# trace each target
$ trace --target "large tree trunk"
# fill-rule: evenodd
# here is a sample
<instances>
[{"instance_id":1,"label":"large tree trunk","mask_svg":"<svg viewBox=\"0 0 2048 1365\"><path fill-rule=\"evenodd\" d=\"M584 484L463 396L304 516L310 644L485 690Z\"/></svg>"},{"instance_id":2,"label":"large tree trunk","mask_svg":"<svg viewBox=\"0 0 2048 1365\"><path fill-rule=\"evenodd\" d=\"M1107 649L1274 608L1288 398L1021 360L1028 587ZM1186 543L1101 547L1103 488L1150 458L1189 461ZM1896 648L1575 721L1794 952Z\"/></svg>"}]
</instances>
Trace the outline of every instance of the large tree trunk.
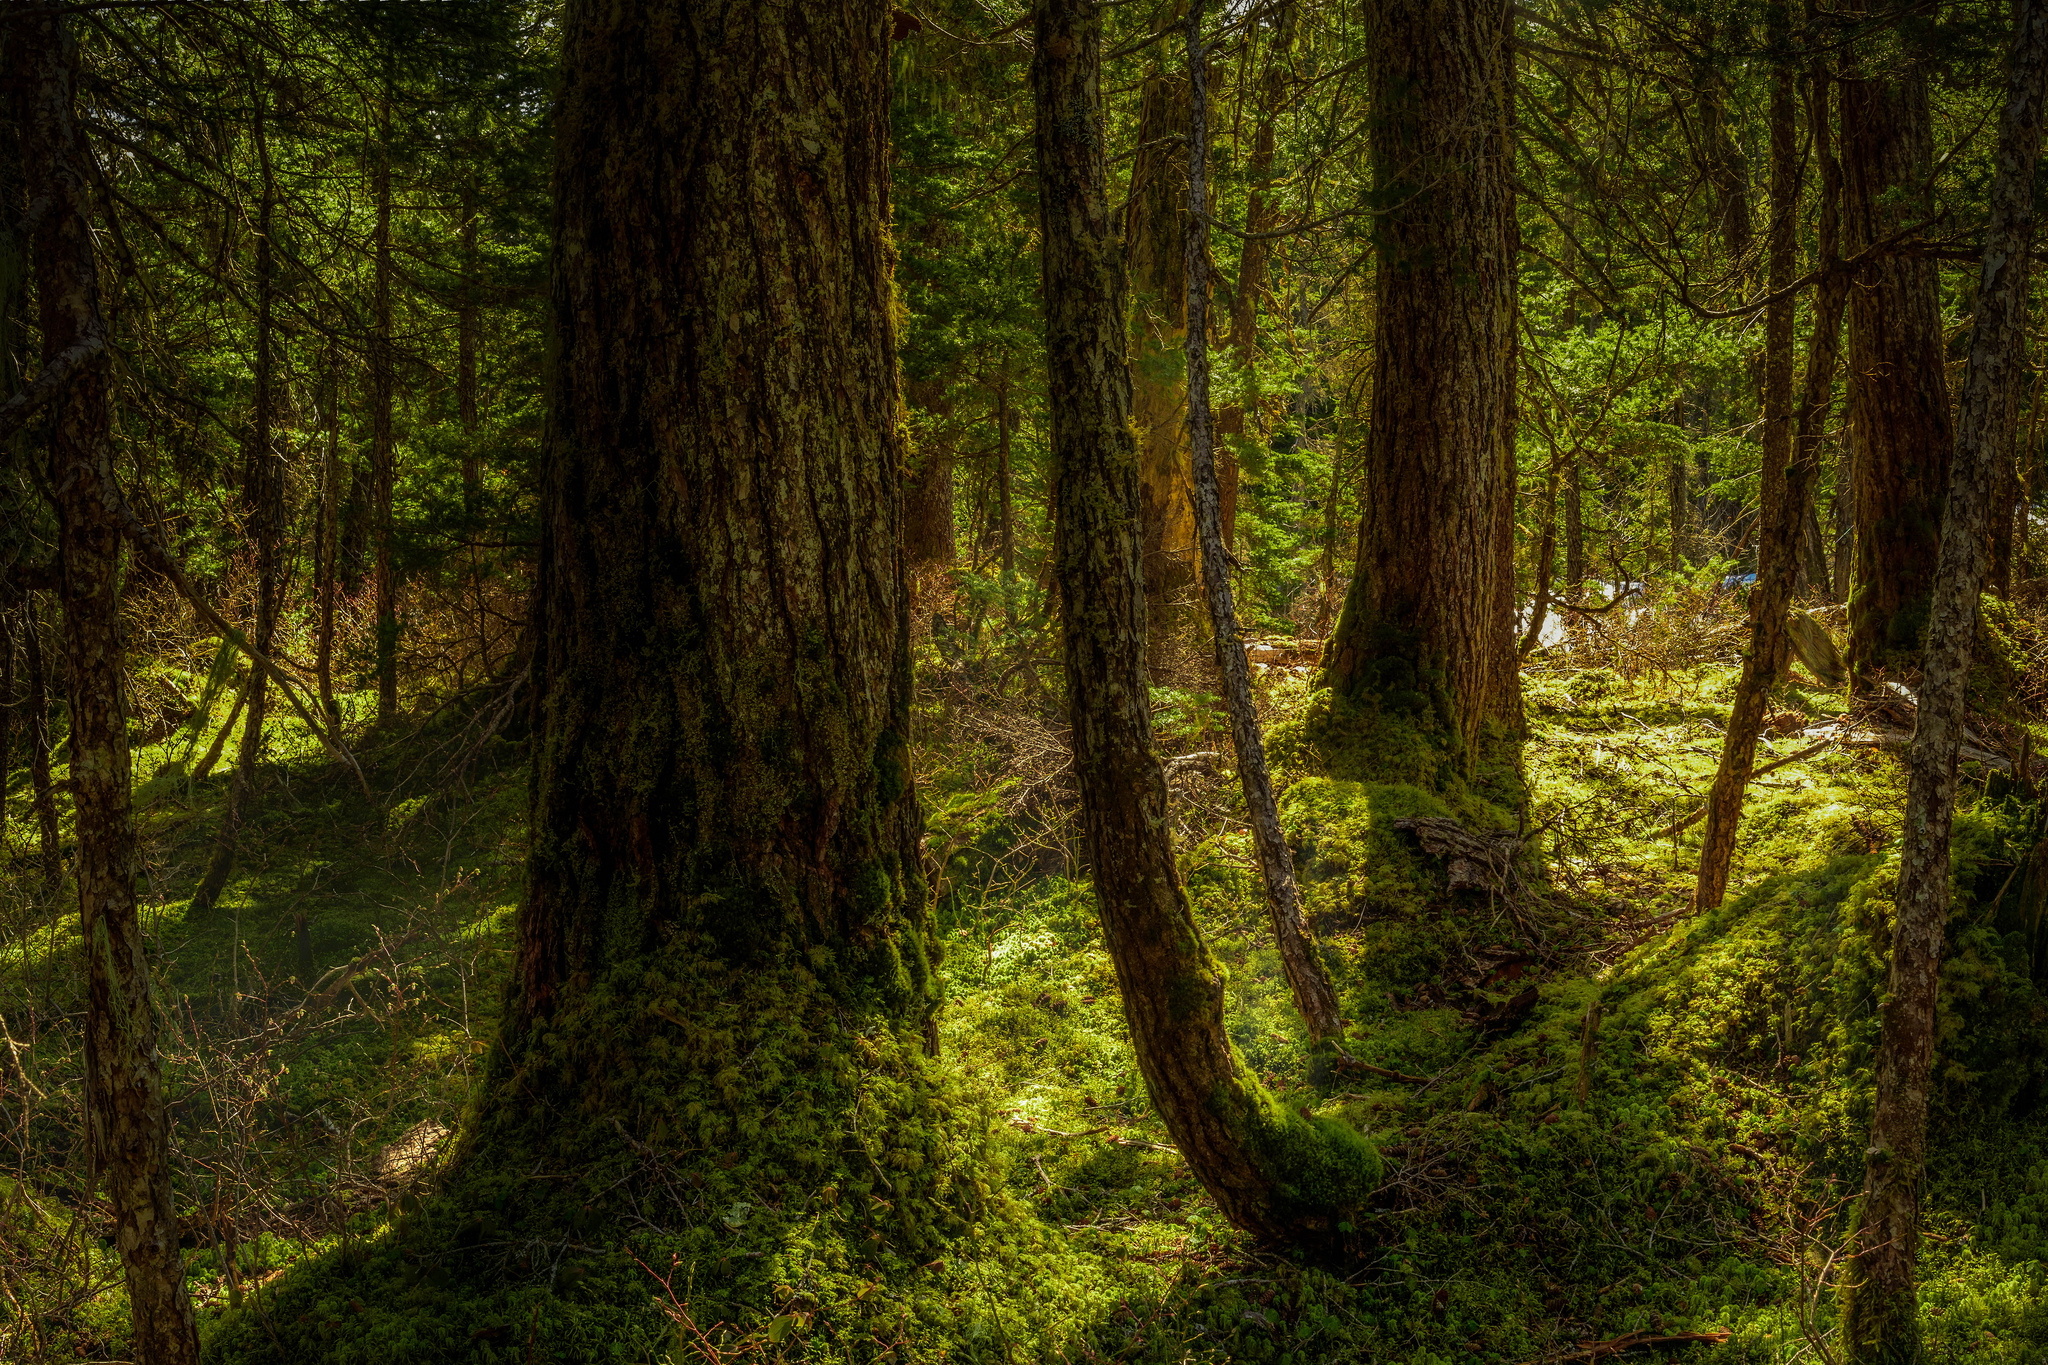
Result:
<instances>
[{"instance_id":1,"label":"large tree trunk","mask_svg":"<svg viewBox=\"0 0 2048 1365\"><path fill-rule=\"evenodd\" d=\"M1925 257L1882 252L1858 268L1850 305L1850 418L1856 535L1854 584L1850 605L1850 665L1859 685L1881 670L1912 667L1917 660L1940 538L1940 520L1952 441L1936 263ZM1844 174L1844 251L1850 255L1898 235L1930 217L1929 181L1934 153L1925 74L1914 67L1901 73L1860 74L1841 80L1842 161Z\"/></svg>"},{"instance_id":2,"label":"large tree trunk","mask_svg":"<svg viewBox=\"0 0 2048 1365\"><path fill-rule=\"evenodd\" d=\"M104 500L112 490L113 460L108 365L103 355L81 366L52 407L49 480L56 501L77 850L76 877L86 962L86 1092L92 1160L109 1196L131 1309L135 1358L159 1365L197 1362L198 1344L179 1253L167 1117L162 1099L157 1012L138 913L118 584L122 536ZM88 155L72 119L76 51L58 10L26 10L14 15L6 33L25 171L34 193L48 202L33 237L44 363L93 337L104 337L91 233Z\"/></svg>"},{"instance_id":3,"label":"large tree trunk","mask_svg":"<svg viewBox=\"0 0 2048 1365\"><path fill-rule=\"evenodd\" d=\"M1377 220L1380 247L1371 424L1365 452L1367 488L1354 577L1330 649L1324 677L1342 695L1374 694L1388 706L1434 712L1451 744L1471 753L1484 725L1515 711L1512 539L1516 234L1509 125L1512 83L1511 6L1503 0L1372 0L1367 11L1373 166L1379 201L1390 206Z\"/></svg>"},{"instance_id":4,"label":"large tree trunk","mask_svg":"<svg viewBox=\"0 0 2048 1365\"><path fill-rule=\"evenodd\" d=\"M1757 551L1757 579L1749 598L1749 637L1716 776L1710 792L1693 902L1695 913L1719 906L1725 894L1743 803L1770 692L1787 664L1786 620L1799 580L1802 536L1809 516L1817 471L1809 443L1795 440L1793 426L1793 353L1796 298L1789 292L1795 272L1799 178L1794 79L1789 57L1779 57L1772 74L1769 113L1771 219L1767 231L1767 286L1774 297L1766 307L1761 390L1762 426L1761 509ZM1835 273L1823 283L1807 367L1809 400L1817 384L1831 387L1838 313L1843 283ZM1781 0L1766 9L1770 49L1783 54L1790 46L1790 21ZM1834 205L1822 204L1821 257L1830 265L1836 247ZM1825 116L1813 120L1816 133L1825 136ZM1814 99L1824 99L1825 85L1815 82Z\"/></svg>"},{"instance_id":5,"label":"large tree trunk","mask_svg":"<svg viewBox=\"0 0 2048 1365\"><path fill-rule=\"evenodd\" d=\"M1147 617L1155 648L1183 631L1188 623L1187 600L1196 580L1196 542L1191 512L1189 458L1183 439L1185 386L1180 367L1186 327L1182 249L1186 170L1184 156L1190 104L1185 78L1161 69L1147 77L1141 93L1137 152L1132 168L1125 230L1131 286L1135 295L1132 322L1133 415L1140 441L1140 504Z\"/></svg>"},{"instance_id":6,"label":"large tree trunk","mask_svg":"<svg viewBox=\"0 0 2048 1365\"><path fill-rule=\"evenodd\" d=\"M245 450L242 489L244 529L254 553L257 589L253 644L263 654L271 651L280 602L280 545L283 517L283 477L273 438L276 393L274 315L276 277L272 235L276 191L265 118L266 93L260 78L252 97L255 111L253 134L260 175L255 247L255 313L251 429ZM202 914L210 910L227 884L236 860L241 827L253 798L253 782L263 745L268 679L262 668L253 668L248 686L244 727L234 772L209 866L190 901L190 911Z\"/></svg>"},{"instance_id":7,"label":"large tree trunk","mask_svg":"<svg viewBox=\"0 0 2048 1365\"><path fill-rule=\"evenodd\" d=\"M1916 723L1908 758L1909 777L1891 955L1877 1061L1876 1094L1843 1332L1856 1365L1906 1365L1921 1358L1915 1282L1941 954L1950 907L1950 841L1960 744L1985 563L1985 538L2001 468L2007 463L2024 370L2025 324L2035 169L2042 145L2044 85L2048 85L2048 2L2019 0L2009 67L2009 94L2002 116L1977 301L1938 560L1932 581Z\"/></svg>"},{"instance_id":8,"label":"large tree trunk","mask_svg":"<svg viewBox=\"0 0 2048 1365\"><path fill-rule=\"evenodd\" d=\"M1109 215L1100 84L1100 7L1096 0L1043 0L1037 9L1033 67L1052 440L1057 513L1055 542L1076 775L1106 943L1115 965L1137 1060L1153 1102L1188 1165L1231 1223L1268 1242L1333 1239L1337 1209L1303 1209L1287 1194L1274 1155L1288 1146L1275 1127L1308 1124L1271 1105L1230 1044L1223 1022L1224 977L1203 943L1180 881L1171 843L1164 779L1153 746L1146 675L1143 578L1140 559L1139 456L1131 425L1131 388L1123 317L1126 283ZM1321 1129L1306 1129L1296 1153L1327 1139Z\"/></svg>"},{"instance_id":9,"label":"large tree trunk","mask_svg":"<svg viewBox=\"0 0 2048 1365\"><path fill-rule=\"evenodd\" d=\"M567 12L565 86L557 122L554 424L543 482L540 671L544 725L537 747L531 884L521 920L514 1029L552 1012L586 980L649 952L671 934L701 935L707 952L737 964L818 944L844 953L836 970L848 992L881 991L894 1018L924 1023L935 996L917 866L918 814L907 776L907 611L897 547L900 452L889 277L886 6L861 0L797 7L589 2ZM787 191L762 199L739 170L761 163L788 167Z\"/></svg>"}]
</instances>

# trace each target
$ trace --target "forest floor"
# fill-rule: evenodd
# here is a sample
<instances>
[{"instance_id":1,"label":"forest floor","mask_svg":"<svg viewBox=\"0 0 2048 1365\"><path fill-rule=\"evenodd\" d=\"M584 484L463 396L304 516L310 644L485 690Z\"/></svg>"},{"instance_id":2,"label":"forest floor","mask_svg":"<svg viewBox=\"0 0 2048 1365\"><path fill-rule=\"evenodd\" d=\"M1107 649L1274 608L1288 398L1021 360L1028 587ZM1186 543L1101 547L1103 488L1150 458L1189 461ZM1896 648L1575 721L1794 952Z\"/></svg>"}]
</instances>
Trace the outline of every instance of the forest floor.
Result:
<instances>
[{"instance_id":1,"label":"forest floor","mask_svg":"<svg viewBox=\"0 0 2048 1365\"><path fill-rule=\"evenodd\" d=\"M929 685L921 772L946 950L942 1051L1002 1137L1008 1184L1085 1286L1068 1319L1024 1344L938 1337L877 1346L868 1358L1562 1364L1650 1353L1720 1364L1830 1360L1849 1197L1859 1176L1900 803L1899 763L1829 692L1788 690L1759 761L1788 759L1754 786L1729 903L1702 917L1685 913L1699 826L1731 690L1732 617L1697 605L1539 657L1525 673L1527 805L1502 817L1527 839L1514 871L1493 887L1448 891L1444 871L1394 820L1471 813L1413 785L1341 782L1283 762L1284 804L1314 922L1343 995L1357 1067L1315 1076L1274 955L1212 698L1162 688L1159 712L1189 887L1230 983L1230 1025L1242 1054L1286 1104L1348 1117L1379 1144L1386 1173L1351 1266L1315 1267L1255 1254L1219 1219L1168 1145L1136 1073L1087 883L1069 875L1070 819L1050 723L964 688ZM454 713L363 753L377 801L282 729L230 891L202 918L184 902L210 854L228 773L186 780L199 727L152 737L137 759L150 928L167 1012L166 1075L179 1130L191 1282L204 1322L266 1295L306 1257L378 1236L423 1197L494 1033L522 876L525 776L518 748ZM1960 824L1923 1310L1933 1361L2019 1363L2048 1356L2048 1118L2039 1111L2048 1052L2038 805L2001 776L1970 768ZM123 1359L125 1305L81 1159L76 925L38 888L24 792L13 792L1 978L0 1360ZM791 1318L707 1339L675 1360L834 1360ZM1298 665L1265 675L1279 754L1309 697ZM208 655L154 660L137 687L199 696ZM465 1359L521 1359L480 1333Z\"/></svg>"}]
</instances>

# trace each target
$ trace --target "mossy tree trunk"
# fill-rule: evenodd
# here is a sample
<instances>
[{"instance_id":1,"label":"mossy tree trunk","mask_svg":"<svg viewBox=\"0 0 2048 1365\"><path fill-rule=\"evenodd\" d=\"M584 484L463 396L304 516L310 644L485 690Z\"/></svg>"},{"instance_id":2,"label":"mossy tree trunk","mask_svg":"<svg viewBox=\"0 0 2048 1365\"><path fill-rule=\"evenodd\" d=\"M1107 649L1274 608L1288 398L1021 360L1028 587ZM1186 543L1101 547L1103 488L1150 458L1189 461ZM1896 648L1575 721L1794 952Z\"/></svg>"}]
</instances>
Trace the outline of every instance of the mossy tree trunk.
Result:
<instances>
[{"instance_id":1,"label":"mossy tree trunk","mask_svg":"<svg viewBox=\"0 0 2048 1365\"><path fill-rule=\"evenodd\" d=\"M135 1358L160 1365L197 1362L198 1343L180 1259L170 1151L170 1126L162 1098L159 1022L138 911L119 592L122 535L105 500L113 490L112 412L108 364L103 351L82 365L52 404L48 480L56 503L63 652L69 708L77 889L86 962L86 1107L93 1169L108 1196L130 1304ZM105 336L92 238L89 157L72 115L77 54L60 9L39 7L15 13L4 35L27 182L46 205L34 232L34 263L44 364Z\"/></svg>"},{"instance_id":2,"label":"mossy tree trunk","mask_svg":"<svg viewBox=\"0 0 2048 1365\"><path fill-rule=\"evenodd\" d=\"M1849 390L1855 542L1848 660L1857 683L1868 683L1877 671L1916 665L1940 541L1941 505L1948 479L1952 434L1936 261L1921 256L1881 251L1858 268L1850 301ZM1844 251L1851 255L1909 232L1932 217L1928 183L1935 157L1925 73L1911 65L1900 72L1857 71L1840 81L1841 153L1844 176ZM1863 65L1898 59L1890 54L1868 54Z\"/></svg>"},{"instance_id":3,"label":"mossy tree trunk","mask_svg":"<svg viewBox=\"0 0 2048 1365\"><path fill-rule=\"evenodd\" d=\"M1232 1223L1267 1242L1329 1241L1335 1233L1335 1210L1308 1206L1288 1191L1282 1171L1293 1119L1273 1106L1237 1056L1223 1027L1224 980L1193 919L1174 861L1163 776L1153 745L1145 664L1145 620L1139 506L1139 451L1132 427L1122 254L1111 224L1100 83L1101 7L1097 0L1042 0L1036 9L1033 69L1056 521L1055 542L1074 759L1105 940L1115 966L1135 1052L1150 1095L1186 1163ZM1301 1150L1318 1151L1322 1135L1300 1120Z\"/></svg>"},{"instance_id":4,"label":"mossy tree trunk","mask_svg":"<svg viewBox=\"0 0 2048 1365\"><path fill-rule=\"evenodd\" d=\"M1388 208L1374 219L1379 250L1371 422L1365 452L1367 486L1354 577L1328 653L1324 679L1341 695L1375 694L1382 705L1435 714L1452 744L1470 753L1484 725L1516 710L1513 626L1515 227L1509 123L1512 85L1511 7L1502 0L1372 0L1367 10L1372 152L1376 193Z\"/></svg>"},{"instance_id":5,"label":"mossy tree trunk","mask_svg":"<svg viewBox=\"0 0 2048 1365\"><path fill-rule=\"evenodd\" d=\"M553 405L543 477L537 674L542 692L534 772L531 880L520 922L513 1037L591 979L680 938L721 961L774 966L813 952L845 995L923 1028L935 994L916 857L920 823L907 769L909 686L907 608L897 546L901 462L888 235L887 5L865 0L799 6L588 0L565 12L565 75L556 128Z\"/></svg>"},{"instance_id":6,"label":"mossy tree trunk","mask_svg":"<svg viewBox=\"0 0 2048 1365\"><path fill-rule=\"evenodd\" d=\"M2016 6L2008 97L2002 115L1977 299L1938 561L1931 584L1916 725L1908 757L1908 787L1890 961L1877 1061L1876 1094L1843 1329L1855 1365L1908 1365L1921 1359L1915 1284L1941 956L1950 906L1950 842L1966 696L1986 564L1986 535L2025 380L2025 327L2035 172L2042 145L2044 86L2048 86L2048 2L2023 0Z\"/></svg>"}]
</instances>

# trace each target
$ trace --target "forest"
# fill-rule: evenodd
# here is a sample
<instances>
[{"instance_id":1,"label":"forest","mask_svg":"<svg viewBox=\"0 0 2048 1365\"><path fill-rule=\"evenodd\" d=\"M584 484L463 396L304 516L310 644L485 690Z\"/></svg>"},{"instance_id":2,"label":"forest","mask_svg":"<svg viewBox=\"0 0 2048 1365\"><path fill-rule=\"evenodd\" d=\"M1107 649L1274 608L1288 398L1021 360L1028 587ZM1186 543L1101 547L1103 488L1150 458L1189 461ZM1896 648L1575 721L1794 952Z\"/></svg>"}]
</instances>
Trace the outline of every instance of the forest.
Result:
<instances>
[{"instance_id":1,"label":"forest","mask_svg":"<svg viewBox=\"0 0 2048 1365\"><path fill-rule=\"evenodd\" d=\"M2048 0L11 0L0 9L0 1361L231 1365L645 1362L649 1365L1455 1365L2028 1365L2048 1360L2048 433L2036 227L2048 79Z\"/></svg>"}]
</instances>

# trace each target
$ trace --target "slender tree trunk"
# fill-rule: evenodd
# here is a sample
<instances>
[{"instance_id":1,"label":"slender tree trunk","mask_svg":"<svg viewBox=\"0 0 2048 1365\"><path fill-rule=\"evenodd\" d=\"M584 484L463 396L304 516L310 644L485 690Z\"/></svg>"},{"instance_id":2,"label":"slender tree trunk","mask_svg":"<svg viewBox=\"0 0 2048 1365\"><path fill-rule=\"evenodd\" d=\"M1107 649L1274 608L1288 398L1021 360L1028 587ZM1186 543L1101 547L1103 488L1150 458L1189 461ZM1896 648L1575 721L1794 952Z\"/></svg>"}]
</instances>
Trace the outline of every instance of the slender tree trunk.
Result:
<instances>
[{"instance_id":1,"label":"slender tree trunk","mask_svg":"<svg viewBox=\"0 0 2048 1365\"><path fill-rule=\"evenodd\" d=\"M1724 897L1745 795L1771 689L1786 667L1786 620L1798 581L1801 534L1808 518L1815 474L1810 450L1793 438L1793 363L1795 297L1787 292L1796 272L1796 226L1800 188L1790 24L1783 0L1775 0L1766 9L1767 40L1773 55L1769 111L1770 173L1770 220L1767 230L1767 288L1777 297L1766 307L1761 390L1762 424L1761 522L1757 545L1757 579L1749 598L1749 638L1715 780L1710 792L1693 902L1694 913L1718 907ZM1821 318L1813 331L1815 347L1832 344L1830 322ZM1809 358L1809 384L1815 379L1816 358ZM1824 228L1823 258L1832 245ZM1832 220L1832 208L1824 207L1823 218Z\"/></svg>"},{"instance_id":2,"label":"slender tree trunk","mask_svg":"<svg viewBox=\"0 0 2048 1365\"><path fill-rule=\"evenodd\" d=\"M12 774L13 742L13 721L24 700L17 694L17 658L16 635L18 616L13 608L0 608L0 850L6 847L6 824L9 808L7 797Z\"/></svg>"},{"instance_id":3,"label":"slender tree trunk","mask_svg":"<svg viewBox=\"0 0 2048 1365\"><path fill-rule=\"evenodd\" d=\"M1927 257L1885 253L1859 267L1850 304L1850 398L1856 535L1854 588L1851 597L1849 663L1859 686L1886 669L1912 668L1917 661L1940 538L1940 521L1952 441L1937 266ZM1915 65L1900 73L1858 73L1840 82L1845 251L1852 254L1929 220L1934 147L1925 73Z\"/></svg>"},{"instance_id":4,"label":"slender tree trunk","mask_svg":"<svg viewBox=\"0 0 2048 1365\"><path fill-rule=\"evenodd\" d=\"M252 133L259 164L260 182L255 248L255 314L251 429L245 452L242 495L244 528L254 552L258 585L253 643L258 652L270 653L279 609L283 479L273 437L276 401L274 312L276 277L272 236L276 193L265 115L266 93L259 76ZM237 858L239 835L253 797L253 781L262 750L268 679L263 669L252 667L246 694L246 716L235 769L209 865L190 902L189 912L200 915L210 911L228 882Z\"/></svg>"},{"instance_id":5,"label":"slender tree trunk","mask_svg":"<svg viewBox=\"0 0 2048 1365\"><path fill-rule=\"evenodd\" d=\"M1296 1120L1272 1109L1236 1054L1223 1025L1224 982L1189 910L1171 847L1164 780L1153 746L1146 676L1137 443L1133 436L1124 315L1126 281L1109 214L1100 81L1101 6L1095 0L1042 0L1036 10L1033 68L1051 426L1058 515L1055 539L1076 772L1105 939L1117 973L1137 1060L1152 1098L1183 1158L1229 1220L1267 1242L1332 1237L1334 1211L1296 1208L1271 1165L1271 1125Z\"/></svg>"},{"instance_id":6,"label":"slender tree trunk","mask_svg":"<svg viewBox=\"0 0 2048 1365\"><path fill-rule=\"evenodd\" d=\"M1558 492L1561 476L1560 461L1553 457L1546 473L1544 493L1544 520L1538 543L1532 579L1534 590L1528 620L1517 649L1517 660L1525 659L1540 642L1543 628L1551 612L1556 565ZM1578 454L1575 450L1564 462L1575 463Z\"/></svg>"},{"instance_id":7,"label":"slender tree trunk","mask_svg":"<svg viewBox=\"0 0 2048 1365\"><path fill-rule=\"evenodd\" d=\"M1922 658L1917 721L1908 757L1909 778L1891 956L1877 1059L1876 1096L1843 1330L1854 1365L1908 1365L1921 1359L1915 1284L1941 954L1950 907L1950 840L1960 743L1985 564L1985 534L2000 468L2007 462L2024 370L2025 324L2035 169L2042 147L2044 85L2048 85L2048 2L2019 0L2008 70L2009 90L2001 121L1976 308Z\"/></svg>"},{"instance_id":8,"label":"slender tree trunk","mask_svg":"<svg viewBox=\"0 0 2048 1365\"><path fill-rule=\"evenodd\" d=\"M54 891L62 884L64 874L59 818L52 774L52 751L49 690L42 643L42 628L35 598L31 596L22 606L22 635L28 679L27 705L32 802L37 822L39 858L45 890Z\"/></svg>"},{"instance_id":9,"label":"slender tree trunk","mask_svg":"<svg viewBox=\"0 0 2048 1365\"><path fill-rule=\"evenodd\" d=\"M341 712L333 691L333 662L336 633L336 602L341 556L340 533L340 388L338 347L330 343L327 359L324 420L326 441L319 482L318 523L316 535L316 580L317 614L315 648L315 672L319 699L325 716L338 727Z\"/></svg>"},{"instance_id":10,"label":"slender tree trunk","mask_svg":"<svg viewBox=\"0 0 2048 1365\"><path fill-rule=\"evenodd\" d=\"M903 533L905 559L911 569L951 566L956 560L954 418L943 377L906 384L910 405L929 415L925 447L916 451L904 486Z\"/></svg>"},{"instance_id":11,"label":"slender tree trunk","mask_svg":"<svg viewBox=\"0 0 2048 1365\"><path fill-rule=\"evenodd\" d=\"M1319 958L1302 907L1291 854L1282 830L1253 698L1248 659L1238 632L1222 518L1209 397L1210 364L1208 351L1209 241L1206 190L1207 137L1206 44L1202 31L1202 0L1190 0L1187 28L1187 53L1192 115L1188 135L1188 188L1185 253L1188 399L1187 428L1192 467L1193 509L1219 676L1230 721L1238 769L1280 957L1297 1006L1316 1044L1340 1044L1343 1025L1335 992Z\"/></svg>"},{"instance_id":12,"label":"slender tree trunk","mask_svg":"<svg viewBox=\"0 0 2048 1365\"><path fill-rule=\"evenodd\" d=\"M1191 516L1189 459L1183 443L1185 387L1179 368L1186 326L1182 249L1185 182L1184 148L1189 115L1187 84L1180 76L1162 69L1147 76L1140 99L1137 154L1133 164L1126 221L1126 243L1134 299L1133 411L1140 442L1140 504L1148 629L1155 649L1186 630L1185 598L1195 583L1197 550Z\"/></svg>"},{"instance_id":13,"label":"slender tree trunk","mask_svg":"<svg viewBox=\"0 0 2048 1365\"><path fill-rule=\"evenodd\" d=\"M1006 580L1015 570L1014 472L1013 467L1013 416L1010 403L1010 378L1006 371L999 379L997 389L997 446L998 530L999 563Z\"/></svg>"},{"instance_id":14,"label":"slender tree trunk","mask_svg":"<svg viewBox=\"0 0 2048 1365\"><path fill-rule=\"evenodd\" d=\"M1568 460L1564 481L1565 497L1565 570L1566 600L1575 606L1583 600L1586 577L1586 562L1583 508L1583 457L1576 450Z\"/></svg>"},{"instance_id":15,"label":"slender tree trunk","mask_svg":"<svg viewBox=\"0 0 2048 1365\"><path fill-rule=\"evenodd\" d=\"M199 1349L179 1253L167 1117L162 1100L157 1013L138 913L118 589L121 535L103 499L112 488L113 464L108 368L103 356L82 366L53 407L50 423L50 483L56 502L77 845L77 884L86 962L86 1079L88 1123L95 1174L106 1182L130 1302L136 1358L157 1365L196 1363ZM72 120L76 51L60 11L37 9L15 14L7 32L26 179L49 202L33 236L44 363L103 330L91 234L88 154Z\"/></svg>"},{"instance_id":16,"label":"slender tree trunk","mask_svg":"<svg viewBox=\"0 0 2048 1365\"><path fill-rule=\"evenodd\" d=\"M473 189L466 187L462 196L460 233L461 273L457 311L457 359L456 392L459 424L464 436L462 474L465 513L474 518L480 510L482 494L482 465L477 439L480 423L478 371L481 351L481 271L478 244L478 221L480 214Z\"/></svg>"},{"instance_id":17,"label":"slender tree trunk","mask_svg":"<svg viewBox=\"0 0 2048 1365\"><path fill-rule=\"evenodd\" d=\"M370 510L376 621L375 664L378 694L377 721L381 726L395 718L397 709L397 648L399 631L393 558L395 459L394 407L395 395L392 305L392 239L391 94L388 55L385 88L378 107L372 189L375 205L373 245L373 301L369 352L371 391L372 447L370 466Z\"/></svg>"},{"instance_id":18,"label":"slender tree trunk","mask_svg":"<svg viewBox=\"0 0 2048 1365\"><path fill-rule=\"evenodd\" d=\"M1472 760L1482 728L1490 721L1518 723L1513 640L1513 461L1516 232L1508 131L1512 88L1511 6L1504 0L1372 0L1367 12L1373 166L1379 202L1393 206L1375 219L1380 247L1371 422L1365 455L1367 485L1355 573L1324 669L1328 684L1343 695L1376 694L1388 707L1435 712L1448 739Z\"/></svg>"},{"instance_id":19,"label":"slender tree trunk","mask_svg":"<svg viewBox=\"0 0 2048 1365\"><path fill-rule=\"evenodd\" d=\"M1270 16L1271 37L1264 49L1265 66L1257 93L1257 124L1245 170L1248 186L1245 235L1240 246L1236 287L1231 299L1229 345L1243 389L1240 399L1219 409L1215 417L1217 477L1222 541L1227 552L1234 544L1241 471L1235 443L1246 435L1247 418L1259 409L1256 366L1259 301L1268 286L1273 231L1279 219L1280 197L1271 187L1277 150L1277 126L1291 60L1297 8L1293 0L1279 0ZM1256 49L1247 43L1247 64Z\"/></svg>"}]
</instances>

